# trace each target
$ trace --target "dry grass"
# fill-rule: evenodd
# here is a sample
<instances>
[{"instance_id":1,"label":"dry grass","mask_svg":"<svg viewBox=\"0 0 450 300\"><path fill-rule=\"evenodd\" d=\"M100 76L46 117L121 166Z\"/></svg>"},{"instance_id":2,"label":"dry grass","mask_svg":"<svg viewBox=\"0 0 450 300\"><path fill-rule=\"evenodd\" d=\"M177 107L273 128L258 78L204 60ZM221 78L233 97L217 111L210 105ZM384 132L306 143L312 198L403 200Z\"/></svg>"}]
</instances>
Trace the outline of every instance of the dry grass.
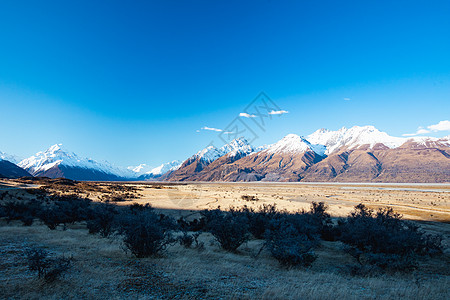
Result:
<instances>
[{"instance_id":1,"label":"dry grass","mask_svg":"<svg viewBox=\"0 0 450 300\"><path fill-rule=\"evenodd\" d=\"M439 258L440 262L435 262L427 272L418 272L411 274L384 275L377 277L351 277L341 266L354 263L351 257L342 251L339 243L325 242L317 252L319 257L311 269L284 269L264 250L258 258L254 258L262 243L258 240L253 240L242 246L237 254L228 253L220 249L209 234L202 234L200 238L205 244L205 250L186 249L178 245L171 246L162 257L141 259L136 259L124 252L118 238L103 239L98 236L89 234L82 224L70 226L66 231L59 230L53 231L42 225L34 225L28 228L14 222L9 225L2 223L0 227L0 288L2 298L38 299L84 298L88 299L107 298L115 299L134 298L140 299L153 298L196 299L200 298L251 299L257 298L268 299L390 299L398 298L415 299L448 299L450 295L450 274L447 268L450 261L448 255ZM45 283L28 270L23 255L23 250L30 247L41 247L58 255L74 256L74 266L63 279L50 284Z\"/></svg>"}]
</instances>

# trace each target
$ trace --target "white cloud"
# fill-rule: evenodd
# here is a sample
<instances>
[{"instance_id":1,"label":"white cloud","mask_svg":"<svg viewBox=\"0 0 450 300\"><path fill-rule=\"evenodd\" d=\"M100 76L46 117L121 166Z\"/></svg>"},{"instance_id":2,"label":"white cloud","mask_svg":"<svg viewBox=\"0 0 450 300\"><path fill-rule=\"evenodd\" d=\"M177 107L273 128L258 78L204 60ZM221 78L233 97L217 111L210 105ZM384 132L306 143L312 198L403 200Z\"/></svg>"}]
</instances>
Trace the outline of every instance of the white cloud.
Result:
<instances>
[{"instance_id":1,"label":"white cloud","mask_svg":"<svg viewBox=\"0 0 450 300\"><path fill-rule=\"evenodd\" d=\"M439 131L450 131L450 121L448 120L443 120L445 121L441 121L437 124L431 125L426 128L430 129L432 131L436 132Z\"/></svg>"},{"instance_id":2,"label":"white cloud","mask_svg":"<svg viewBox=\"0 0 450 300\"><path fill-rule=\"evenodd\" d=\"M416 133L416 134L420 135L421 134L426 134L430 132L429 130L421 128L419 128Z\"/></svg>"},{"instance_id":3,"label":"white cloud","mask_svg":"<svg viewBox=\"0 0 450 300\"><path fill-rule=\"evenodd\" d=\"M343 100L348 101L352 100L351 99L347 97L344 97Z\"/></svg>"},{"instance_id":4,"label":"white cloud","mask_svg":"<svg viewBox=\"0 0 450 300\"><path fill-rule=\"evenodd\" d=\"M240 113L239 116L242 117L251 118L255 118L256 116L252 114L244 113Z\"/></svg>"},{"instance_id":5,"label":"white cloud","mask_svg":"<svg viewBox=\"0 0 450 300\"><path fill-rule=\"evenodd\" d=\"M450 121L448 120L443 120L436 124L427 126L427 129L424 128L420 126L417 130L416 133L404 134L402 135L405 136L413 136L430 133L430 132L449 131L450 131Z\"/></svg>"},{"instance_id":6,"label":"white cloud","mask_svg":"<svg viewBox=\"0 0 450 300\"><path fill-rule=\"evenodd\" d=\"M280 115L289 113L288 111L282 110L277 111L271 110L273 111L269 112L269 115Z\"/></svg>"},{"instance_id":7,"label":"white cloud","mask_svg":"<svg viewBox=\"0 0 450 300\"><path fill-rule=\"evenodd\" d=\"M219 132L221 132L224 130L215 128L205 126L200 129L204 130L213 131Z\"/></svg>"}]
</instances>

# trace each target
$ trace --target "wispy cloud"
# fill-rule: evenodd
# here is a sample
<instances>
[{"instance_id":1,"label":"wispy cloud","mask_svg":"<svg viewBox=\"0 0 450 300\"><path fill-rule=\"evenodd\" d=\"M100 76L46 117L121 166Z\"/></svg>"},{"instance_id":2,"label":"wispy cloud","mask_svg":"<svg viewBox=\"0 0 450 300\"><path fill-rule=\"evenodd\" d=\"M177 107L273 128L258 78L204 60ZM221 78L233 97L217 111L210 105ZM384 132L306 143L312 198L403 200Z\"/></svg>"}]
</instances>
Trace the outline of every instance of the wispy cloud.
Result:
<instances>
[{"instance_id":1,"label":"wispy cloud","mask_svg":"<svg viewBox=\"0 0 450 300\"><path fill-rule=\"evenodd\" d=\"M273 110L269 112L269 115L280 115L289 113L288 111L282 110L277 111Z\"/></svg>"},{"instance_id":2,"label":"wispy cloud","mask_svg":"<svg viewBox=\"0 0 450 300\"><path fill-rule=\"evenodd\" d=\"M432 131L434 132L443 131L450 131L450 121L448 120L443 120L445 121L441 121L437 124L428 126L427 128Z\"/></svg>"},{"instance_id":3,"label":"wispy cloud","mask_svg":"<svg viewBox=\"0 0 450 300\"><path fill-rule=\"evenodd\" d=\"M352 98L344 97L343 100L348 101L352 100L350 99Z\"/></svg>"},{"instance_id":4,"label":"wispy cloud","mask_svg":"<svg viewBox=\"0 0 450 300\"><path fill-rule=\"evenodd\" d=\"M450 131L450 121L448 120L443 120L436 124L430 125L426 127L428 128L421 127L423 126L418 127L417 131L415 133L403 134L403 136L414 136L418 135L425 134L432 132L446 131Z\"/></svg>"},{"instance_id":5,"label":"wispy cloud","mask_svg":"<svg viewBox=\"0 0 450 300\"><path fill-rule=\"evenodd\" d=\"M205 126L201 128L201 130L205 130L212 131L221 132L224 130L215 128Z\"/></svg>"},{"instance_id":6,"label":"wispy cloud","mask_svg":"<svg viewBox=\"0 0 450 300\"><path fill-rule=\"evenodd\" d=\"M242 117L251 118L255 118L256 116L252 114L244 113L240 113L239 116Z\"/></svg>"}]
</instances>

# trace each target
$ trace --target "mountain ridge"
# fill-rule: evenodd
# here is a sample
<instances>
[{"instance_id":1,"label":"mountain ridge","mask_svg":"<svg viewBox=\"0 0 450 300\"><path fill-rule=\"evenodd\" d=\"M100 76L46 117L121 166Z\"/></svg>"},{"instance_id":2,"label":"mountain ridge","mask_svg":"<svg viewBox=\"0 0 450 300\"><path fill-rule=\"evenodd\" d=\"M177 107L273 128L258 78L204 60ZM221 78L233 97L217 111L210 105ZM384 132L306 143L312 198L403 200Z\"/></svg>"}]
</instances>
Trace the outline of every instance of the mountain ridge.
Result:
<instances>
[{"instance_id":1,"label":"mountain ridge","mask_svg":"<svg viewBox=\"0 0 450 300\"><path fill-rule=\"evenodd\" d=\"M288 134L278 141L266 146L256 147L252 145L243 137L235 139L219 148L213 145L205 147L183 161L171 161L152 168L144 164L126 168L118 168L107 162L100 162L87 158L83 158L63 148L61 144L55 144L47 149L19 162L17 168L22 168L34 176L61 177L79 180L145 180L178 181L327 181L434 182L450 182L450 135L441 138L429 137L393 137L370 126L354 126L333 131L322 128L306 136ZM0 152L0 158L13 157Z\"/></svg>"}]
</instances>

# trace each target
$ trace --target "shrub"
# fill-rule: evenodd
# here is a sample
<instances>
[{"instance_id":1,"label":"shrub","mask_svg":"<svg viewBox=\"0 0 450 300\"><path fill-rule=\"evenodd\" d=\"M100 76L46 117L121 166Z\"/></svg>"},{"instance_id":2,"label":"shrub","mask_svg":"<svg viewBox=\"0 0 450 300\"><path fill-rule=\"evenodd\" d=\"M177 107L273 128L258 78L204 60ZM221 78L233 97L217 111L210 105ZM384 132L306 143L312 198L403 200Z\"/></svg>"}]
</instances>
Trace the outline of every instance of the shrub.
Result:
<instances>
[{"instance_id":1,"label":"shrub","mask_svg":"<svg viewBox=\"0 0 450 300\"><path fill-rule=\"evenodd\" d=\"M208 230L219 243L224 250L235 252L240 245L249 240L250 235L248 229L247 218L241 214L234 214L217 210L204 211L201 213L205 216Z\"/></svg>"},{"instance_id":2,"label":"shrub","mask_svg":"<svg viewBox=\"0 0 450 300\"><path fill-rule=\"evenodd\" d=\"M417 226L410 222L401 220L401 215L394 212L392 208L383 208L375 212L362 204L355 206L355 211L351 213L347 219L339 221L339 228L341 232L340 240L350 246L346 249L350 254L354 256L361 265L366 264L375 265L381 269L398 270L402 269L407 270L415 269L414 258L416 255L435 254L442 252L442 236L432 235L425 235Z\"/></svg>"},{"instance_id":3,"label":"shrub","mask_svg":"<svg viewBox=\"0 0 450 300\"><path fill-rule=\"evenodd\" d=\"M428 254L434 254L442 252L442 237L435 235L426 235L414 224L407 221L401 220L401 215L394 213L393 208L388 208L380 209L375 213L360 203L347 219L338 223L342 230L341 240L345 243L358 249L363 252L382 253L404 255L417 254L421 255Z\"/></svg>"},{"instance_id":4,"label":"shrub","mask_svg":"<svg viewBox=\"0 0 450 300\"><path fill-rule=\"evenodd\" d=\"M27 260L28 264L28 268L32 271L37 271L38 273L38 277L41 278L46 272L50 264L50 260L48 258L48 252L42 249L33 248L25 251L25 253Z\"/></svg>"},{"instance_id":5,"label":"shrub","mask_svg":"<svg viewBox=\"0 0 450 300\"><path fill-rule=\"evenodd\" d=\"M76 222L88 220L91 213L90 206L91 200L83 198L79 198L75 195L55 196L51 198L52 202L46 207L42 209L39 213L39 218L52 230L56 229L59 224L64 224L64 229L66 224L71 224Z\"/></svg>"},{"instance_id":6,"label":"shrub","mask_svg":"<svg viewBox=\"0 0 450 300\"><path fill-rule=\"evenodd\" d=\"M116 214L118 213L114 206L107 204L99 203L92 211L92 215L90 219L87 223L87 227L90 233L94 234L99 233L102 237L106 237L110 235L113 229L113 226Z\"/></svg>"},{"instance_id":7,"label":"shrub","mask_svg":"<svg viewBox=\"0 0 450 300\"><path fill-rule=\"evenodd\" d=\"M63 256L54 258L50 258L49 253L45 250L36 248L32 248L25 251L26 259L27 257L28 266L31 271L37 271L39 278L44 277L45 281L50 282L55 280L63 275L72 265L72 258L66 258Z\"/></svg>"},{"instance_id":8,"label":"shrub","mask_svg":"<svg viewBox=\"0 0 450 300\"><path fill-rule=\"evenodd\" d=\"M183 232L183 235L179 236L177 239L180 245L185 247L186 248L190 248L192 245L194 241L194 236L187 233L188 232Z\"/></svg>"},{"instance_id":9,"label":"shrub","mask_svg":"<svg viewBox=\"0 0 450 300\"><path fill-rule=\"evenodd\" d=\"M34 218L38 213L41 208L40 204L36 201L20 202L9 201L2 205L2 210L1 208L2 216L6 217L8 223L13 220L18 220L22 221L25 226L29 226L32 225Z\"/></svg>"},{"instance_id":10,"label":"shrub","mask_svg":"<svg viewBox=\"0 0 450 300\"><path fill-rule=\"evenodd\" d=\"M264 204L257 210L245 206L239 210L231 210L232 213L237 214L242 214L246 216L250 232L255 238L260 239L264 239L264 234L268 227L272 219L279 218L281 213L277 211L275 204L271 205Z\"/></svg>"},{"instance_id":11,"label":"shrub","mask_svg":"<svg viewBox=\"0 0 450 300\"><path fill-rule=\"evenodd\" d=\"M242 195L241 198L242 200L249 201L257 201L260 200L256 197L258 196L249 195Z\"/></svg>"},{"instance_id":12,"label":"shrub","mask_svg":"<svg viewBox=\"0 0 450 300\"><path fill-rule=\"evenodd\" d=\"M285 220L272 220L270 228L266 233L266 244L272 256L279 261L282 265L291 267L292 266L302 266L309 267L317 258L312 249L315 243L308 238L308 236L298 231L293 224L290 223Z\"/></svg>"},{"instance_id":13,"label":"shrub","mask_svg":"<svg viewBox=\"0 0 450 300\"><path fill-rule=\"evenodd\" d=\"M203 217L194 219L191 221L187 221L185 218L181 217L177 220L177 224L179 228L183 231L194 231L192 232L204 231L207 229L206 224L206 219Z\"/></svg>"},{"instance_id":14,"label":"shrub","mask_svg":"<svg viewBox=\"0 0 450 300\"><path fill-rule=\"evenodd\" d=\"M151 210L146 211L142 211L135 214L128 214L122 217L120 221L120 230L124 235L124 241L125 249L128 249L134 255L139 258L153 256L159 253L165 249L167 245L174 243L170 233L160 222L160 217Z\"/></svg>"}]
</instances>

